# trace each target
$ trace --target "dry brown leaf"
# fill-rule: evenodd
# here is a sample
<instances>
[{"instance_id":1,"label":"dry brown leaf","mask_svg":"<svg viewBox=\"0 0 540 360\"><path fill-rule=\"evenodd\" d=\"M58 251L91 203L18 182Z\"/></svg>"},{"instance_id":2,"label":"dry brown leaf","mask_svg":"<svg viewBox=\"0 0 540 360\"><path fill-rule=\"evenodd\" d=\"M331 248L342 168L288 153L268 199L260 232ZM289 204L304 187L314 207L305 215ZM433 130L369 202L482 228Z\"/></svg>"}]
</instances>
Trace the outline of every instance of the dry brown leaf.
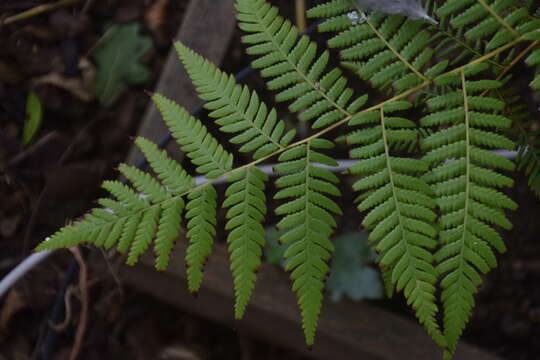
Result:
<instances>
[{"instance_id":1,"label":"dry brown leaf","mask_svg":"<svg viewBox=\"0 0 540 360\"><path fill-rule=\"evenodd\" d=\"M158 0L153 3L153 5L146 11L145 16L146 24L151 31L155 33L158 32L159 27L165 22L166 16L166 9L168 4L168 0Z\"/></svg>"}]
</instances>

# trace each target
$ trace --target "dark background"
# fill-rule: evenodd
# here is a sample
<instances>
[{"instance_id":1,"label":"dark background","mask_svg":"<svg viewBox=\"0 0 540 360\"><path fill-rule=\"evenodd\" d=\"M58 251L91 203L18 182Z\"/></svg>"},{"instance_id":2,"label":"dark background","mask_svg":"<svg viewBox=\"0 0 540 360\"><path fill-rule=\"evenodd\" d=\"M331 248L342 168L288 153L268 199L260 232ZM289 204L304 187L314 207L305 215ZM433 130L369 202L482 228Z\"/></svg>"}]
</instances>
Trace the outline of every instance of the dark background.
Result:
<instances>
[{"instance_id":1,"label":"dark background","mask_svg":"<svg viewBox=\"0 0 540 360\"><path fill-rule=\"evenodd\" d=\"M66 7L0 28L0 276L4 275L26 256L46 236L93 206L102 180L116 177L115 166L124 159L148 102L148 97L143 90L153 90L188 1L176 0L161 1L133 0L82 1L78 4ZM120 287L112 276L105 280L93 275L90 268L89 284L90 298L89 321L80 359L301 359L295 352L277 348L227 327L206 321L165 305L132 289ZM511 215L515 228L504 235L509 252L499 257L499 267L487 276L477 298L477 308L463 339L509 359L538 359L540 352L540 240L539 201L527 190L526 179L518 176L515 189L509 191L521 207ZM89 59L88 54L102 35L106 24L140 22L142 32L153 39L154 47L142 60L152 71L151 79L143 85L130 88L110 107L101 106L96 100L82 101L71 91L52 85L34 85L44 76L57 73L81 86L83 74L77 65L81 59ZM64 280L64 274L71 256L68 251L62 251L18 283L9 296L0 301L0 359L31 359L42 342L52 304ZM21 140L25 117L25 102L30 90L36 91L44 105L43 126L30 146L24 146ZM68 359L80 309L74 296L72 300L72 320L60 333L54 359ZM236 72L248 63L236 33L222 67L231 72ZM0 20L39 5L44 1L4 0L0 4ZM292 16L292 1L271 1L281 6L285 15ZM519 65L515 73L526 81L528 76ZM346 212L353 211L350 202L342 204ZM252 80L253 86L262 88L260 80ZM402 303L404 316L410 316Z\"/></svg>"}]
</instances>

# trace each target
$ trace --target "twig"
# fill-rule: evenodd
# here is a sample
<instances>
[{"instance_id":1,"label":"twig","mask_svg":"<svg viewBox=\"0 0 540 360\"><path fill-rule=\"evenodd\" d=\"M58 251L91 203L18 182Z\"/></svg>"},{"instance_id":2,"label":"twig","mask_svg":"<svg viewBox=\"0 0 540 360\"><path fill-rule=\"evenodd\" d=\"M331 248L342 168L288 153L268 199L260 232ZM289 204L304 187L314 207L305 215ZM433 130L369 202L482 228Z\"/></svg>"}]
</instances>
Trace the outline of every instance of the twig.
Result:
<instances>
[{"instance_id":1,"label":"twig","mask_svg":"<svg viewBox=\"0 0 540 360\"><path fill-rule=\"evenodd\" d=\"M302 32L305 30L306 26L306 7L305 0L295 0L296 26L297 24L298 29Z\"/></svg>"},{"instance_id":2,"label":"twig","mask_svg":"<svg viewBox=\"0 0 540 360\"><path fill-rule=\"evenodd\" d=\"M88 314L88 295L87 272L87 268L82 256L78 247L73 247L69 249L73 254L79 266L79 283L81 307L81 313L75 336L75 340L70 356L69 360L76 360L81 348L83 338L86 330L86 326Z\"/></svg>"},{"instance_id":3,"label":"twig","mask_svg":"<svg viewBox=\"0 0 540 360\"><path fill-rule=\"evenodd\" d=\"M0 22L0 25L9 25L22 20L28 19L41 14L47 12L54 10L60 7L66 6L77 3L81 0L60 0L55 3L40 5L28 10L18 14L8 17L4 20Z\"/></svg>"},{"instance_id":4,"label":"twig","mask_svg":"<svg viewBox=\"0 0 540 360\"><path fill-rule=\"evenodd\" d=\"M66 329L69 324L71 320L71 298L76 288L74 285L70 285L72 286L69 286L64 295L65 314L63 323L56 324L49 320L49 326L57 332L60 332Z\"/></svg>"}]
</instances>

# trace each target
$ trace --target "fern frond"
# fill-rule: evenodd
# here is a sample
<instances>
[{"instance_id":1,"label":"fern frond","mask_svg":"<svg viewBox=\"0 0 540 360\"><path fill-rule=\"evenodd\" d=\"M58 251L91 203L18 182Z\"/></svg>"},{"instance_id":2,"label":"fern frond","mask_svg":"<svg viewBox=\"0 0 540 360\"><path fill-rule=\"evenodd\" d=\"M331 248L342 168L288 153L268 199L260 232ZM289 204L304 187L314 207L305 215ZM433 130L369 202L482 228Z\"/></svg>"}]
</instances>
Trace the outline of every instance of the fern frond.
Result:
<instances>
[{"instance_id":1,"label":"fern frond","mask_svg":"<svg viewBox=\"0 0 540 360\"><path fill-rule=\"evenodd\" d=\"M469 41L482 41L485 45L485 49L489 51L499 47L514 40L520 39L523 35L532 36L535 31L540 28L540 20L531 18L527 9L521 6L518 0L509 0L505 1L497 0L478 0L474 1L466 0L455 0L453 1L446 1L442 6L437 9L437 15L444 21L447 17L452 27L464 30L463 37Z\"/></svg>"},{"instance_id":2,"label":"fern frond","mask_svg":"<svg viewBox=\"0 0 540 360\"><path fill-rule=\"evenodd\" d=\"M47 240L39 245L37 250L53 249L69 247L87 243L108 249L117 244L117 250L123 253L128 252L126 263L132 265L136 263L141 255L154 243L154 248L156 255L155 269L162 270L167 267L174 240L179 236L181 216L184 206L184 202L182 198L170 191L155 178L135 168L122 164L119 169L133 185L137 191L128 186L117 181L105 181L103 186L114 198L105 198L98 201L105 209L95 209L73 224L62 229ZM151 153L151 165L157 165L154 159L159 159L162 155L157 149L147 145L147 140L141 138L137 140L145 152ZM177 184L185 181L180 188L188 188L190 179L184 177L176 180ZM179 174L183 174L183 169L175 167Z\"/></svg>"},{"instance_id":3,"label":"fern frond","mask_svg":"<svg viewBox=\"0 0 540 360\"><path fill-rule=\"evenodd\" d=\"M298 303L301 309L303 328L307 344L311 345L314 341L316 328L323 298L324 281L329 269L328 262L334 249L330 239L336 224L333 214L341 214L340 207L327 195L340 196L340 191L334 184L339 182L338 178L327 169L314 165L318 163L330 166L337 166L336 161L323 154L318 150L333 147L333 142L321 139L315 139L306 143L292 148L282 153L279 158L280 163L276 167L276 171L285 175L276 180L276 185L279 189L274 199L291 199L276 209L276 214L284 216L277 227L288 231L279 239L284 243L290 245L285 254L287 260L286 270L291 272L292 288L297 294Z\"/></svg>"},{"instance_id":4,"label":"fern frond","mask_svg":"<svg viewBox=\"0 0 540 360\"><path fill-rule=\"evenodd\" d=\"M465 68L458 72L439 78L438 85L453 86L462 98L442 99L444 95L429 100L432 113L420 120L423 126L443 125L443 129L432 134L422 141L423 149L428 153L422 158L430 164L431 172L425 177L434 190L441 214L439 221L441 247L435 255L438 273L443 276L441 283L443 290L441 296L444 309L444 334L448 344L448 355L454 352L456 344L470 316L474 303L474 294L481 281L480 273L485 273L496 265L493 248L500 252L506 251L501 237L493 226L509 229L511 225L504 215L504 209L515 209L517 205L497 188L512 184L512 180L498 173L491 169L514 170L514 163L483 148L511 149L514 145L502 135L494 131L509 126L510 121L501 116L491 117L488 123L478 120L475 110L481 108L483 114L498 114L502 108L495 99L487 97L481 106L472 93L493 89L493 83L475 82L471 79L485 69L487 65L478 65ZM455 116L447 117L447 109L455 110Z\"/></svg>"},{"instance_id":5,"label":"fern frond","mask_svg":"<svg viewBox=\"0 0 540 360\"><path fill-rule=\"evenodd\" d=\"M252 62L252 66L261 70L262 77L273 78L267 83L270 89L279 91L276 97L277 101L293 101L288 110L294 112L300 112L299 117L300 121L314 121L311 128L316 129L333 124L357 111L365 102L367 98L363 97L352 100L354 94L352 89L347 87L347 81L338 68L327 71L330 53L326 51L319 55L317 53L317 45L305 35L298 38L299 32L289 21L284 19L278 14L278 10L263 0L238 0L236 4L240 28L250 34L243 36L242 41L249 46L247 50L248 54L260 57Z\"/></svg>"},{"instance_id":6,"label":"fern frond","mask_svg":"<svg viewBox=\"0 0 540 360\"><path fill-rule=\"evenodd\" d=\"M160 270L164 270L167 268L172 250L174 245L174 241L178 238L180 231L181 220L181 215L185 205L184 201L180 196L171 201L163 203L161 207L161 217L155 240L154 249L156 256L156 269Z\"/></svg>"},{"instance_id":7,"label":"fern frond","mask_svg":"<svg viewBox=\"0 0 540 360\"><path fill-rule=\"evenodd\" d=\"M144 155L151 167L168 191L175 195L179 195L194 187L195 183L194 179L174 160L168 157L165 151L159 149L156 144L144 138L140 137L136 139L135 143Z\"/></svg>"},{"instance_id":8,"label":"fern frond","mask_svg":"<svg viewBox=\"0 0 540 360\"><path fill-rule=\"evenodd\" d=\"M206 101L205 108L211 111L210 117L217 119L216 123L220 126L220 130L226 133L240 133L229 141L234 144L243 144L239 151L244 152L255 151L254 158L259 159L290 144L295 135L295 130L285 131L285 123L277 118L277 113L275 109L271 109L263 102L259 98L256 92L250 92L246 86L242 87L236 83L234 76L225 74L209 62L179 42L175 44L177 52L202 99Z\"/></svg>"},{"instance_id":9,"label":"fern frond","mask_svg":"<svg viewBox=\"0 0 540 360\"><path fill-rule=\"evenodd\" d=\"M313 17L325 17L331 15L337 15L325 21L319 25L319 32L340 32L328 41L329 46L333 48L343 48L340 52L343 66L348 68L374 87L383 90L392 89L397 92L405 91L428 82L444 71L447 65L447 61L433 63L434 57L434 51L437 41L428 30L424 22L410 20L400 16L387 16L376 12L364 23L355 26L347 14L338 15L335 11L330 12L320 7L316 7L307 14ZM344 11L351 10L343 7Z\"/></svg>"},{"instance_id":10,"label":"fern frond","mask_svg":"<svg viewBox=\"0 0 540 360\"><path fill-rule=\"evenodd\" d=\"M136 196L141 196L152 203L158 203L170 198L171 194L156 180L149 174L142 171L137 168L122 163L119 167L119 172L127 178L131 182L138 193Z\"/></svg>"},{"instance_id":11,"label":"fern frond","mask_svg":"<svg viewBox=\"0 0 540 360\"><path fill-rule=\"evenodd\" d=\"M156 233L158 227L158 223L161 213L161 207L155 206L143 211L141 219L135 231L135 235L132 242L126 262L129 265L133 265L137 263L140 257L149 247Z\"/></svg>"},{"instance_id":12,"label":"fern frond","mask_svg":"<svg viewBox=\"0 0 540 360\"><path fill-rule=\"evenodd\" d=\"M451 65L457 66L466 64L482 57L485 53L485 47L483 43L466 39L463 34L465 30L462 27L457 29L451 26L448 22L443 20L440 24L438 31L434 36L434 40L437 44L434 48L435 54L442 59L448 59ZM501 60L496 58L487 60L495 69L504 70L506 65L513 59L510 55Z\"/></svg>"},{"instance_id":13,"label":"fern frond","mask_svg":"<svg viewBox=\"0 0 540 360\"><path fill-rule=\"evenodd\" d=\"M262 248L265 244L266 233L262 225L266 212L265 182L269 179L266 174L256 167L251 167L235 173L230 179L233 183L227 188L225 200L223 206L228 208L226 230L230 231L227 239L231 262L230 268L233 274L236 301L235 306L235 318L242 318L255 285L256 271L261 262Z\"/></svg>"},{"instance_id":14,"label":"fern frond","mask_svg":"<svg viewBox=\"0 0 540 360\"><path fill-rule=\"evenodd\" d=\"M127 254L127 263L134 265L148 248L154 249L156 269L165 269L182 225L185 210L187 246L186 260L188 289L197 292L203 279L203 271L217 233L217 178L230 180L225 195L227 241L236 300L235 317L242 318L253 293L265 239L263 224L268 205L265 193L268 176L255 166L278 156L275 200L283 201L274 211L281 218L277 226L285 231L280 240L288 245L284 256L300 309L306 342L313 345L323 298L323 290L334 248L330 238L337 225L335 216L342 214L335 197L340 197L339 180L327 167L337 166L335 160L324 153L335 145L322 137L331 134L352 146L350 157L359 160L349 170L357 178L354 184L358 209L365 214L361 224L371 230L370 239L377 249L387 294L401 291L428 333L451 358L474 305L474 295L483 275L497 264L495 253L506 251L499 229L512 228L504 212L517 206L501 189L514 183L505 173L514 170L515 164L492 151L516 147L506 136L522 125L518 166L528 174L531 187L540 197L540 157L537 133L532 133L520 99L505 93L515 65L524 59L537 73L530 87L540 91L540 22L537 5L531 0L464 0L428 1L441 22L437 27L402 17L374 13L362 24L353 23L353 0L329 0L309 10L310 17L326 17L319 27L321 32L335 32L328 44L340 51L341 63L370 84L383 99L362 111L368 96L356 96L340 69L332 67L331 51L322 51L265 0L235 0L240 28L247 33L242 39L254 59L252 65L267 79L268 89L277 91L276 101L289 103L289 110L315 130L307 138L295 140L296 133L258 95L179 42L174 46L209 114L229 142L254 159L249 163L236 163L219 138L212 135L205 124L162 95L151 96L169 129L197 173L209 180L200 184L155 144L141 137L135 140L152 169L147 173L126 164L118 168L128 182L106 181L102 186L111 196L97 201L101 205L38 246L38 250L75 246L86 243ZM422 114L420 130L414 115ZM329 133L343 126L338 134Z\"/></svg>"},{"instance_id":15,"label":"fern frond","mask_svg":"<svg viewBox=\"0 0 540 360\"><path fill-rule=\"evenodd\" d=\"M187 154L193 164L197 166L196 171L210 179L216 178L231 170L233 165L233 155L224 150L217 140L211 135L201 121L193 117L184 109L172 101L159 94L154 94L152 99L157 106L173 136L180 145L182 150Z\"/></svg>"},{"instance_id":16,"label":"fern frond","mask_svg":"<svg viewBox=\"0 0 540 360\"><path fill-rule=\"evenodd\" d=\"M375 125L352 133L348 138L348 143L359 146L351 151L351 157L362 159L350 168L350 173L363 176L352 187L365 194L358 206L359 210L368 212L363 221L363 225L371 230L369 239L376 244L375 248L380 254L379 261L385 275L388 294L394 289L403 291L409 305L413 307L419 320L425 327L432 338L441 346L445 347L445 341L439 328L436 317L438 310L435 297L437 275L433 264L433 256L431 252L436 246L435 212L436 202L431 198L432 194L430 187L420 178L428 169L427 163L421 160L392 156L392 150L398 143L417 138L415 123L407 119L389 116L392 112L411 105L390 103L387 107L363 114L351 120L349 125Z\"/></svg>"},{"instance_id":17,"label":"fern frond","mask_svg":"<svg viewBox=\"0 0 540 360\"><path fill-rule=\"evenodd\" d=\"M54 235L50 239L39 246L38 250L72 246L84 243L89 243L109 248L118 243L117 249L121 252L128 252L126 263L134 265L153 242L157 258L155 267L161 270L167 266L174 241L180 232L181 214L185 205L181 195L193 187L194 181L179 165L170 159L152 143L140 137L136 142L146 156L152 168L163 183L149 174L130 166L124 164L119 167L120 172L133 184L134 189L119 182L111 181L105 182L103 186L115 199L103 199L99 202L108 209L95 209L80 221ZM160 95L154 95L152 98L162 113L165 121L176 139L193 163L197 166L196 170L210 178L215 178L232 169L233 159L209 133L202 123L188 114L184 109ZM192 265L188 271L188 281L193 292L198 288L201 268L210 250L212 239L215 232L210 225L215 225L216 195L212 186L206 186L190 193L188 206L188 229L196 229L187 233L191 243L188 252L188 265Z\"/></svg>"},{"instance_id":18,"label":"fern frond","mask_svg":"<svg viewBox=\"0 0 540 360\"><path fill-rule=\"evenodd\" d=\"M198 291L202 282L204 265L211 252L214 239L216 232L215 227L217 222L216 218L217 198L217 194L214 187L210 184L193 190L188 196L189 201L186 206L187 230L187 236L189 240L189 244L186 251L187 277L189 291L193 293Z\"/></svg>"}]
</instances>

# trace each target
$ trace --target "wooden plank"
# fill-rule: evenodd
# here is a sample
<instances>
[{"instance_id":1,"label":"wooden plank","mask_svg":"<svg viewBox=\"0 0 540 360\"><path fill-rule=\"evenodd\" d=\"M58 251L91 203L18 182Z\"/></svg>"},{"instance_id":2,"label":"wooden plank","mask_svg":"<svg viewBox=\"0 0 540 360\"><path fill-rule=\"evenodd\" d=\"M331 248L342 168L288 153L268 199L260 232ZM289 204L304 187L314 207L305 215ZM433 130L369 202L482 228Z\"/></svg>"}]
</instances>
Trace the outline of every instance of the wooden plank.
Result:
<instances>
[{"instance_id":1,"label":"wooden plank","mask_svg":"<svg viewBox=\"0 0 540 360\"><path fill-rule=\"evenodd\" d=\"M290 289L290 282L287 275L281 269L264 263L260 269L254 293L244 319L237 321L233 321L233 290L226 247L220 244L214 246L214 251L207 264L203 286L197 298L188 293L186 283L184 262L185 246L182 241L175 249L170 267L164 272L157 272L152 268L153 260L152 256L145 256L142 260L143 264L135 267L119 266L118 273L124 282L165 302L205 318L232 326L249 335L280 346L297 350L305 355L316 359L369 360L392 360L403 359L405 353L409 359L422 360L442 359L441 352L428 336L422 327L411 321L364 302L325 303L322 312L315 346L311 350L306 347L301 329L301 322L295 296ZM460 344L455 360L497 360L498 358L473 346ZM96 266L107 272L102 259Z\"/></svg>"},{"instance_id":2,"label":"wooden plank","mask_svg":"<svg viewBox=\"0 0 540 360\"><path fill-rule=\"evenodd\" d=\"M235 27L234 0L195 0L190 2L175 40L179 40L211 61L216 64L220 64L226 52ZM189 110L194 107L200 102L187 74L177 57L172 47L155 91L160 93L172 99ZM154 105L150 103L143 118L138 134L154 141L161 139L168 131L159 113ZM128 155L126 162L133 165L142 155L134 145ZM170 153L178 155L177 147L170 147Z\"/></svg>"}]
</instances>

